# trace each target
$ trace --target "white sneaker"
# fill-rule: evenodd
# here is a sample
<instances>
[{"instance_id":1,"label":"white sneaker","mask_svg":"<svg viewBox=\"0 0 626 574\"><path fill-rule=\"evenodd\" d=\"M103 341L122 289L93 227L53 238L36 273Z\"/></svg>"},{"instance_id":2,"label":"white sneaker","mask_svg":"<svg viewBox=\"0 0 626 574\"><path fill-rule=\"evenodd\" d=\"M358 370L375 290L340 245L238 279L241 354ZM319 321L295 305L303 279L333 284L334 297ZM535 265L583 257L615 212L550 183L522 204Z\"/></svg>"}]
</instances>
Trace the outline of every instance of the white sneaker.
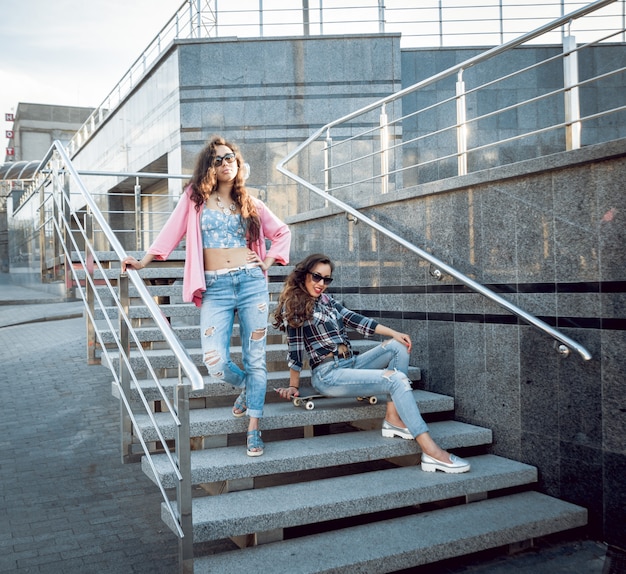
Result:
<instances>
[{"instance_id":1,"label":"white sneaker","mask_svg":"<svg viewBox=\"0 0 626 574\"><path fill-rule=\"evenodd\" d=\"M457 455L450 454L451 463L446 463L433 458L426 454L422 453L421 458L421 467L423 471L430 472L435 472L436 470L440 470L446 473L461 473L468 472L471 467L470 463L468 461L456 456Z\"/></svg>"}]
</instances>

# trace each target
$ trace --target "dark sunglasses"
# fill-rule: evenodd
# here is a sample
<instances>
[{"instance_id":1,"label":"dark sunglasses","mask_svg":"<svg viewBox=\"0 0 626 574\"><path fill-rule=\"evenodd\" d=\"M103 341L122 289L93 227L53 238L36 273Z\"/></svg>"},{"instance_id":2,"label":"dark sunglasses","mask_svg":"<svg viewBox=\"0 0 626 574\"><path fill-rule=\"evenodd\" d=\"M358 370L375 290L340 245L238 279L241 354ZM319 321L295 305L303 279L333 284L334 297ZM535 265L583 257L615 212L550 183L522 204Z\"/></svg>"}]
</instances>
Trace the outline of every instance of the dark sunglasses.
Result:
<instances>
[{"instance_id":1,"label":"dark sunglasses","mask_svg":"<svg viewBox=\"0 0 626 574\"><path fill-rule=\"evenodd\" d=\"M230 152L232 153L225 154L224 156L216 156L213 163L214 167L218 167L222 165L223 161L230 164L230 163L234 162L236 157L235 153Z\"/></svg>"},{"instance_id":2,"label":"dark sunglasses","mask_svg":"<svg viewBox=\"0 0 626 574\"><path fill-rule=\"evenodd\" d=\"M325 285L329 285L332 283L333 279L332 277L324 277L318 273L308 272L311 276L312 280L314 283L318 283L322 280Z\"/></svg>"}]
</instances>

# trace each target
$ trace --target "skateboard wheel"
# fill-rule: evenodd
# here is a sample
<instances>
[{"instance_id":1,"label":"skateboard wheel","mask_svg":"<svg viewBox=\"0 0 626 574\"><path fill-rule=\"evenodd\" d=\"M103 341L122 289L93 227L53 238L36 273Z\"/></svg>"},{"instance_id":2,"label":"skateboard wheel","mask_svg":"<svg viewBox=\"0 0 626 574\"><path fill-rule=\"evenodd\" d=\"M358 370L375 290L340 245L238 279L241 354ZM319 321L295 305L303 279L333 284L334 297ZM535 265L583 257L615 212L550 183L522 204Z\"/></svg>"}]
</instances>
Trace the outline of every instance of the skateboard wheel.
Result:
<instances>
[{"instance_id":1,"label":"skateboard wheel","mask_svg":"<svg viewBox=\"0 0 626 574\"><path fill-rule=\"evenodd\" d=\"M308 410L313 410L315 406L313 402L314 401L307 401L305 405L305 409Z\"/></svg>"},{"instance_id":2,"label":"skateboard wheel","mask_svg":"<svg viewBox=\"0 0 626 574\"><path fill-rule=\"evenodd\" d=\"M293 405L297 407L299 407L300 406L302 402L300 398L299 397L295 397L294 399L293 397Z\"/></svg>"},{"instance_id":3,"label":"skateboard wheel","mask_svg":"<svg viewBox=\"0 0 626 574\"><path fill-rule=\"evenodd\" d=\"M378 400L376 396L371 396L373 397L369 397L369 402L372 406L373 405L377 404Z\"/></svg>"}]
</instances>

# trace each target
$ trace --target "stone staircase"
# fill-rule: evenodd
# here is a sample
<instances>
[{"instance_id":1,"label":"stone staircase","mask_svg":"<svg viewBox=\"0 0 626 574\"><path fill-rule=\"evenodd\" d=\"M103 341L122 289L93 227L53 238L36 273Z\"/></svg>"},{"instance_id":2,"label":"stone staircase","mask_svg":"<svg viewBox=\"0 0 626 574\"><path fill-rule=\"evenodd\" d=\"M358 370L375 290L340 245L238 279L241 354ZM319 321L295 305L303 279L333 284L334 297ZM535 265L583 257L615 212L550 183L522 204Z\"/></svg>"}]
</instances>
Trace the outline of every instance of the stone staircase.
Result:
<instances>
[{"instance_id":1,"label":"stone staircase","mask_svg":"<svg viewBox=\"0 0 626 574\"><path fill-rule=\"evenodd\" d=\"M416 442L399 439L383 439L379 430L385 409L383 399L374 405L354 399L320 399L311 411L278 399L272 388L289 383L282 335L269 326L267 360L269 369L267 402L261 426L266 447L263 457L247 457L244 446L247 420L232 418L231 407L238 390L207 378L204 390L190 392L190 422L193 447L191 457L193 492L193 541L197 550L193 568L196 573L258 572L266 569L273 573L364 572L391 572L505 545L520 544L541 536L585 525L587 518L585 509L533 491L538 471L531 466L487 453L492 439L491 430L453 420L454 399L419 389L419 368L411 368L415 397L437 443L472 461L471 473L456 475L421 472ZM139 274L153 285L149 288L203 374L198 334L199 309L180 301L182 269L177 262L178 253L165 265L154 264ZM148 322L146 310L139 304L130 307L141 343L171 396L176 383L173 357L161 344L159 332ZM154 451L151 464L142 456L141 468L153 482L157 476L166 489L173 489L178 481L165 455L159 453L159 440L148 415L135 412L136 423ZM138 382L154 409L154 417L166 442L175 438L175 428L153 383L147 380ZM275 301L289 268L272 268L269 292ZM230 550L212 554L202 553L205 543L231 539ZM104 311L116 322L117 310L112 306L96 312L96 323L105 328ZM130 363L139 371L145 368L143 359L133 349ZM232 357L237 362L241 353L235 328ZM355 349L365 350L377 341L354 340ZM162 519L173 530L172 518L163 502ZM101 337L106 346L112 341L112 334L103 328ZM131 404L140 404L136 388L132 389ZM112 269L105 271L114 280L120 270ZM117 359L112 360L111 369L118 369ZM113 385L113 394L119 398L117 385ZM302 382L308 382L308 372L303 373ZM110 254L99 253L101 262ZM105 290L99 292L106 302Z\"/></svg>"}]
</instances>

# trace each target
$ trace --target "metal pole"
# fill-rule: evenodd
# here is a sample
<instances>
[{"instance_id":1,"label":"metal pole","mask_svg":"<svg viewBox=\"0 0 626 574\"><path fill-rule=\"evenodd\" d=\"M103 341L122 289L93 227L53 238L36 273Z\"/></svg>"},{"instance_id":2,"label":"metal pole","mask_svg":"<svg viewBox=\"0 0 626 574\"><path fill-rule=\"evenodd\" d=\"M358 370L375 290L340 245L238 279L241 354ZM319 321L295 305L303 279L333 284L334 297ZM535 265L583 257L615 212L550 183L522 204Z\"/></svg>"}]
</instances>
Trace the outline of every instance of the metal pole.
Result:
<instances>
[{"instance_id":1,"label":"metal pole","mask_svg":"<svg viewBox=\"0 0 626 574\"><path fill-rule=\"evenodd\" d=\"M179 380L175 392L175 409L180 422L176 434L176 446L181 479L177 486L177 503L181 529L184 535L179 538L179 571L183 574L193 574L194 570L193 549L193 537L191 465L190 430L189 407L189 385L182 383L182 373L179 366Z\"/></svg>"},{"instance_id":2,"label":"metal pole","mask_svg":"<svg viewBox=\"0 0 626 574\"><path fill-rule=\"evenodd\" d=\"M564 86L566 90L564 93L564 107L566 127L566 150L580 149L581 145L581 134L580 111L578 80L578 52L575 51L576 47L575 37L569 34L563 37L563 49L564 53L571 52L565 56L563 60L564 72Z\"/></svg>"},{"instance_id":3,"label":"metal pole","mask_svg":"<svg viewBox=\"0 0 626 574\"><path fill-rule=\"evenodd\" d=\"M196 37L199 38L201 37L201 0L197 0L196 19Z\"/></svg>"},{"instance_id":4,"label":"metal pole","mask_svg":"<svg viewBox=\"0 0 626 574\"><path fill-rule=\"evenodd\" d=\"M85 276L85 301L89 311L86 315L87 347L87 360L88 364L99 364L96 355L96 341L97 343L95 328L91 321L90 317L94 317L95 307L95 296L90 277L93 281L94 269L94 256L89 244L93 245L93 219L89 208L84 218L85 240L85 252L84 256L85 266L84 272Z\"/></svg>"},{"instance_id":5,"label":"metal pole","mask_svg":"<svg viewBox=\"0 0 626 574\"><path fill-rule=\"evenodd\" d=\"M302 0L303 20L303 33L305 37L310 35L310 29L309 6L309 0Z\"/></svg>"},{"instance_id":6,"label":"metal pole","mask_svg":"<svg viewBox=\"0 0 626 574\"><path fill-rule=\"evenodd\" d=\"M380 132L380 147L381 153L380 158L381 180L381 193L385 195L388 191L389 179L389 153L388 149L389 145L388 122L388 117L386 113L386 107L383 103L379 120Z\"/></svg>"},{"instance_id":7,"label":"metal pole","mask_svg":"<svg viewBox=\"0 0 626 574\"><path fill-rule=\"evenodd\" d=\"M458 175L467 175L467 129L465 85L463 79L463 70L459 70L456 88L457 136L457 155Z\"/></svg>"},{"instance_id":8,"label":"metal pole","mask_svg":"<svg viewBox=\"0 0 626 574\"><path fill-rule=\"evenodd\" d=\"M69 225L63 225L62 221L60 221L63 236L62 240L64 245L70 245L70 238L72 233L71 228L71 223L72 219L70 201L70 182L68 174L64 173L63 178L62 208L64 216L63 221L67 221ZM64 262L64 272L66 296L74 299L75 293L73 279L71 271L72 261L71 251L68 257L63 252Z\"/></svg>"},{"instance_id":9,"label":"metal pole","mask_svg":"<svg viewBox=\"0 0 626 574\"><path fill-rule=\"evenodd\" d=\"M141 209L141 187L139 183L139 177L136 178L136 183L134 187L134 203L135 225L135 236L136 240L135 243L136 247L135 248L139 251L143 250L143 236L142 232Z\"/></svg>"},{"instance_id":10,"label":"metal pole","mask_svg":"<svg viewBox=\"0 0 626 574\"><path fill-rule=\"evenodd\" d=\"M125 318L129 316L130 301L129 292L129 279L127 273L121 273L118 280L118 294L122 310L119 314L120 363L119 366L119 372L120 392L128 399L130 399L130 372L124 356L128 359L130 356L130 345L129 328ZM132 462L132 424L131 419L125 407L125 401L120 399L119 403L120 413L120 429L121 451L122 463Z\"/></svg>"},{"instance_id":11,"label":"metal pole","mask_svg":"<svg viewBox=\"0 0 626 574\"><path fill-rule=\"evenodd\" d=\"M443 11L442 0L439 0L438 4L439 22L439 35L440 47L443 47Z\"/></svg>"}]
</instances>

